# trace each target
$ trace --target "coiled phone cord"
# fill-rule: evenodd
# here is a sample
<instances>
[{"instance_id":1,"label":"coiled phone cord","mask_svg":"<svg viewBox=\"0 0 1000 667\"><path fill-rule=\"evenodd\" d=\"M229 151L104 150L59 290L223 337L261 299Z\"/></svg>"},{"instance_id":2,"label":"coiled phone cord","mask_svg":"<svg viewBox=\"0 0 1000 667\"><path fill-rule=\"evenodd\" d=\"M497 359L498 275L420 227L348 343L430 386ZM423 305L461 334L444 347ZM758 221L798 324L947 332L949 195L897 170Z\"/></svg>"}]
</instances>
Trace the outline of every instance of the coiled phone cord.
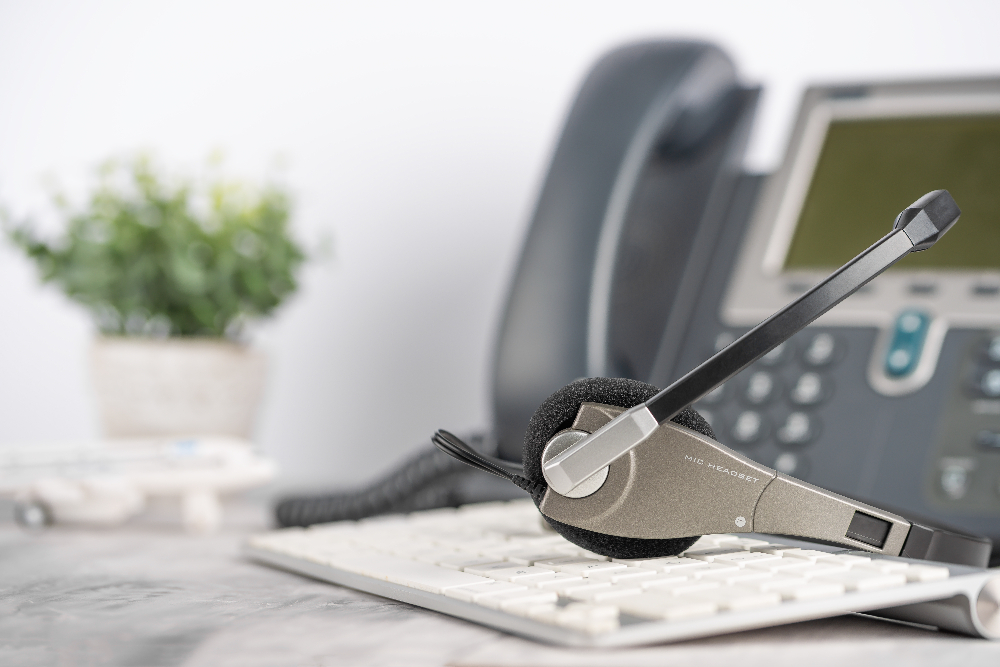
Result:
<instances>
[{"instance_id":1,"label":"coiled phone cord","mask_svg":"<svg viewBox=\"0 0 1000 667\"><path fill-rule=\"evenodd\" d=\"M275 508L276 520L281 527L304 526L343 520L354 520L386 513L414 511L442 507L456 506L464 502L464 494L457 481L475 473L473 468L433 447L420 451L386 476L365 488L355 492L285 498Z\"/></svg>"}]
</instances>

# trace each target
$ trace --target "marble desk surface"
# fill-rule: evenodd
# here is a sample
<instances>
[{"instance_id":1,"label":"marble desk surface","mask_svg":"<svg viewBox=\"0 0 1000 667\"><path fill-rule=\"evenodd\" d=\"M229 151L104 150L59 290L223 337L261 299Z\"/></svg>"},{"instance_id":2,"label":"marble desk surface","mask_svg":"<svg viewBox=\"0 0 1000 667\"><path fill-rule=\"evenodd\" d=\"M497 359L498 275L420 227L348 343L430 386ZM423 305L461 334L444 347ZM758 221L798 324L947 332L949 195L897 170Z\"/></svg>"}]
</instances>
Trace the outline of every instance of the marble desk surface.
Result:
<instances>
[{"instance_id":1,"label":"marble desk surface","mask_svg":"<svg viewBox=\"0 0 1000 667\"><path fill-rule=\"evenodd\" d=\"M880 666L891 664L925 665L1000 665L1000 644L855 616L841 617L676 644L625 650L570 650L540 644L415 607L258 565L241 556L241 544L248 534L267 527L267 513L260 507L244 511L215 536L188 536L169 522L139 522L108 530L57 527L30 534L9 523L0 523L0 665L47 666L103 665L136 667L205 666L449 665L467 667L601 666L732 665Z\"/></svg>"}]
</instances>

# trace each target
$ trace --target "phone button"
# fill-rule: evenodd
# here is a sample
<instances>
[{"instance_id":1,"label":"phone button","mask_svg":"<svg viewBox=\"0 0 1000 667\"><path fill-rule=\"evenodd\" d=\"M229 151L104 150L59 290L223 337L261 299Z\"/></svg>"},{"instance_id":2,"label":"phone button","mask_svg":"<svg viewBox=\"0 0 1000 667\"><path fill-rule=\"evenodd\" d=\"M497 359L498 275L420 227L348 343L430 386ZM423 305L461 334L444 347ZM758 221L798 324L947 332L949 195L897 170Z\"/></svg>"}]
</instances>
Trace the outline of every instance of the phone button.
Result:
<instances>
[{"instance_id":1,"label":"phone button","mask_svg":"<svg viewBox=\"0 0 1000 667\"><path fill-rule=\"evenodd\" d=\"M744 411L737 418L733 426L732 433L732 437L740 444L746 445L756 442L762 437L766 428L762 415L755 411Z\"/></svg>"},{"instance_id":2,"label":"phone button","mask_svg":"<svg viewBox=\"0 0 1000 667\"><path fill-rule=\"evenodd\" d=\"M930 320L929 316L922 311L908 310L900 314L896 321L890 344L886 353L885 362L885 371L890 377L900 378L911 374L917 366L920 358Z\"/></svg>"},{"instance_id":3,"label":"phone button","mask_svg":"<svg viewBox=\"0 0 1000 667\"><path fill-rule=\"evenodd\" d=\"M977 383L980 393L989 398L996 398L1000 397L1000 369L993 369L985 370L979 378Z\"/></svg>"},{"instance_id":4,"label":"phone button","mask_svg":"<svg viewBox=\"0 0 1000 667\"><path fill-rule=\"evenodd\" d=\"M778 345L766 354L760 359L760 363L766 366L776 366L784 361L791 353L792 342L786 340Z\"/></svg>"},{"instance_id":5,"label":"phone button","mask_svg":"<svg viewBox=\"0 0 1000 667\"><path fill-rule=\"evenodd\" d=\"M975 444L984 449L1000 451L1000 433L989 430L981 430L974 438Z\"/></svg>"},{"instance_id":6,"label":"phone button","mask_svg":"<svg viewBox=\"0 0 1000 667\"><path fill-rule=\"evenodd\" d=\"M797 380L789 393L789 397L794 404L804 406L809 406L817 404L826 397L829 392L828 381L825 381L818 373L812 372L808 372L801 375Z\"/></svg>"},{"instance_id":7,"label":"phone button","mask_svg":"<svg viewBox=\"0 0 1000 667\"><path fill-rule=\"evenodd\" d=\"M977 461L969 457L955 457L951 458L942 458L939 462L940 472L940 487L946 497L952 500L959 500L966 496L970 488L972 474L976 467Z\"/></svg>"},{"instance_id":8,"label":"phone button","mask_svg":"<svg viewBox=\"0 0 1000 667\"><path fill-rule=\"evenodd\" d=\"M989 342L986 349L986 356L991 362L1000 363L1000 334L992 338Z\"/></svg>"},{"instance_id":9,"label":"phone button","mask_svg":"<svg viewBox=\"0 0 1000 667\"><path fill-rule=\"evenodd\" d=\"M941 474L940 485L946 496L954 500L958 500L964 497L968 491L969 483L969 467L958 465L948 465L943 468Z\"/></svg>"},{"instance_id":10,"label":"phone button","mask_svg":"<svg viewBox=\"0 0 1000 667\"><path fill-rule=\"evenodd\" d=\"M750 404L756 405L760 405L767 402L772 397L775 392L776 384L774 376L768 372L760 371L756 371L750 377L746 388L745 397Z\"/></svg>"},{"instance_id":11,"label":"phone button","mask_svg":"<svg viewBox=\"0 0 1000 667\"><path fill-rule=\"evenodd\" d=\"M829 333L821 333L814 336L803 353L803 358L806 363L811 366L823 366L829 364L833 359L837 350L837 343L833 336Z\"/></svg>"},{"instance_id":12,"label":"phone button","mask_svg":"<svg viewBox=\"0 0 1000 667\"><path fill-rule=\"evenodd\" d=\"M719 403L725 398L725 389L726 385L722 384L717 387L700 399L700 403L711 405Z\"/></svg>"},{"instance_id":13,"label":"phone button","mask_svg":"<svg viewBox=\"0 0 1000 667\"><path fill-rule=\"evenodd\" d=\"M789 452L785 452L778 455L774 463L774 468L780 472L799 478L804 478L808 473L809 469L808 462L804 456L800 454Z\"/></svg>"},{"instance_id":14,"label":"phone button","mask_svg":"<svg viewBox=\"0 0 1000 667\"><path fill-rule=\"evenodd\" d=\"M791 412L775 433L775 437L783 445L805 445L816 437L818 430L818 425L815 419L803 412Z\"/></svg>"}]
</instances>

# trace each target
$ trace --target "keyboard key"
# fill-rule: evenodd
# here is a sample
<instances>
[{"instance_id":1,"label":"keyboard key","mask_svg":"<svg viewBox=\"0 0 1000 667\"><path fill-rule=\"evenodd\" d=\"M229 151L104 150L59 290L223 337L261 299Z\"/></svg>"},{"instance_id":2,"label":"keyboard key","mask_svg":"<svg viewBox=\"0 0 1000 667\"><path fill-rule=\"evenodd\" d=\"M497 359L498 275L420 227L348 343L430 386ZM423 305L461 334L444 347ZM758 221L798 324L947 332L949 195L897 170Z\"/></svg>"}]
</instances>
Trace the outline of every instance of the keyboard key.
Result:
<instances>
[{"instance_id":1,"label":"keyboard key","mask_svg":"<svg viewBox=\"0 0 1000 667\"><path fill-rule=\"evenodd\" d=\"M749 587L735 585L703 591L696 591L686 594L678 592L679 596L695 598L700 601L714 602L720 610L739 611L776 605L781 602L782 596L775 592L765 592Z\"/></svg>"},{"instance_id":2,"label":"keyboard key","mask_svg":"<svg viewBox=\"0 0 1000 667\"><path fill-rule=\"evenodd\" d=\"M463 550L482 555L491 555L500 552L517 550L518 546L516 544L494 539L482 538L484 539L469 540L463 544Z\"/></svg>"},{"instance_id":3,"label":"keyboard key","mask_svg":"<svg viewBox=\"0 0 1000 667\"><path fill-rule=\"evenodd\" d=\"M658 586L675 584L690 580L688 576L681 574L676 574L658 573L655 577L642 579L639 583L644 589L651 589Z\"/></svg>"},{"instance_id":4,"label":"keyboard key","mask_svg":"<svg viewBox=\"0 0 1000 667\"><path fill-rule=\"evenodd\" d=\"M709 575L717 575L721 573L734 573L738 572L742 569L736 564L719 562L707 563L706 567L684 573L691 578L700 579Z\"/></svg>"},{"instance_id":5,"label":"keyboard key","mask_svg":"<svg viewBox=\"0 0 1000 667\"><path fill-rule=\"evenodd\" d=\"M557 612L552 621L559 626L594 634L616 630L619 626L617 615L613 617L607 616L592 616L588 614L582 614L568 608Z\"/></svg>"},{"instance_id":6,"label":"keyboard key","mask_svg":"<svg viewBox=\"0 0 1000 667\"><path fill-rule=\"evenodd\" d=\"M937 581L949 578L950 574L948 568L944 567L915 564L907 568L904 573L909 582L920 582Z\"/></svg>"},{"instance_id":7,"label":"keyboard key","mask_svg":"<svg viewBox=\"0 0 1000 667\"><path fill-rule=\"evenodd\" d=\"M487 558L465 554L457 554L453 556L447 556L438 560L438 565L448 569L459 570L463 570L467 567L472 567L501 562L491 558Z\"/></svg>"},{"instance_id":8,"label":"keyboard key","mask_svg":"<svg viewBox=\"0 0 1000 667\"><path fill-rule=\"evenodd\" d=\"M834 554L828 559L823 559L823 563L836 563L846 565L850 567L861 564L866 564L870 563L872 559L869 557L846 554Z\"/></svg>"},{"instance_id":9,"label":"keyboard key","mask_svg":"<svg viewBox=\"0 0 1000 667\"><path fill-rule=\"evenodd\" d=\"M701 560L708 562L713 562L716 558L720 556L744 553L744 550L740 546L728 547L715 547L700 549L690 549L684 553L684 557L692 559Z\"/></svg>"},{"instance_id":10,"label":"keyboard key","mask_svg":"<svg viewBox=\"0 0 1000 667\"><path fill-rule=\"evenodd\" d=\"M466 568L465 572L491 578L500 581L515 581L519 579L530 579L539 575L553 574L552 570L546 568L531 566L521 566L512 564L508 562L487 564Z\"/></svg>"},{"instance_id":11,"label":"keyboard key","mask_svg":"<svg viewBox=\"0 0 1000 667\"><path fill-rule=\"evenodd\" d=\"M718 555L713 558L713 563L728 563L743 566L753 563L754 564L780 560L781 556L759 552L742 551L737 553L723 554Z\"/></svg>"},{"instance_id":12,"label":"keyboard key","mask_svg":"<svg viewBox=\"0 0 1000 667\"><path fill-rule=\"evenodd\" d=\"M699 537L695 543L688 550L714 548L719 546L727 542L735 542L737 538L727 535L722 535L717 534L713 535L707 535Z\"/></svg>"},{"instance_id":13,"label":"keyboard key","mask_svg":"<svg viewBox=\"0 0 1000 667\"><path fill-rule=\"evenodd\" d=\"M742 548L747 550L751 549L755 547L760 547L767 546L771 544L763 540L756 539L750 538L737 538L736 541Z\"/></svg>"},{"instance_id":14,"label":"keyboard key","mask_svg":"<svg viewBox=\"0 0 1000 667\"><path fill-rule=\"evenodd\" d=\"M793 575L797 573L814 567L814 563L803 559L796 559L788 557L760 562L751 562L746 565L746 569L752 569L765 571L773 573L780 573Z\"/></svg>"},{"instance_id":15,"label":"keyboard key","mask_svg":"<svg viewBox=\"0 0 1000 667\"><path fill-rule=\"evenodd\" d=\"M827 561L823 561L812 566L812 567L794 571L797 576L801 576L809 579L828 576L829 575L838 575L850 571L850 567L846 564Z\"/></svg>"},{"instance_id":16,"label":"keyboard key","mask_svg":"<svg viewBox=\"0 0 1000 667\"><path fill-rule=\"evenodd\" d=\"M484 596L516 591L526 591L528 587L502 582L496 582L489 580L485 583L479 583L470 585L448 588L444 593L446 596L469 602L474 602Z\"/></svg>"},{"instance_id":17,"label":"keyboard key","mask_svg":"<svg viewBox=\"0 0 1000 667\"><path fill-rule=\"evenodd\" d=\"M565 556L560 556L552 558L536 560L534 565L556 569L554 568L557 566L576 563L587 563L600 562L595 559L584 558L578 555L569 555Z\"/></svg>"},{"instance_id":18,"label":"keyboard key","mask_svg":"<svg viewBox=\"0 0 1000 667\"><path fill-rule=\"evenodd\" d=\"M486 557L491 557L500 560L505 560L509 554L521 550L520 546L515 543L507 543L505 544L491 548L483 548L479 550L479 553Z\"/></svg>"},{"instance_id":19,"label":"keyboard key","mask_svg":"<svg viewBox=\"0 0 1000 667\"><path fill-rule=\"evenodd\" d=\"M761 551L761 552L777 554L793 550L800 549L786 545L772 543L767 545L752 547L749 548L750 551Z\"/></svg>"},{"instance_id":20,"label":"keyboard key","mask_svg":"<svg viewBox=\"0 0 1000 667\"><path fill-rule=\"evenodd\" d=\"M657 571L652 569L633 567L628 567L623 570L616 570L608 572L591 574L588 578L593 581L610 581L611 583L636 582L643 579L657 576Z\"/></svg>"},{"instance_id":21,"label":"keyboard key","mask_svg":"<svg viewBox=\"0 0 1000 667\"><path fill-rule=\"evenodd\" d=\"M568 596L579 590L586 588L609 587L613 584L609 582L592 582L586 579L580 578L579 580L573 581L567 581L538 586L543 590L552 591L563 596Z\"/></svg>"},{"instance_id":22,"label":"keyboard key","mask_svg":"<svg viewBox=\"0 0 1000 667\"><path fill-rule=\"evenodd\" d=\"M907 563L902 561L897 561L886 559L880 559L876 558L867 563L861 563L851 568L867 569L882 572L903 572L911 566Z\"/></svg>"},{"instance_id":23,"label":"keyboard key","mask_svg":"<svg viewBox=\"0 0 1000 667\"><path fill-rule=\"evenodd\" d=\"M611 604L597 604L581 602L572 602L564 607L562 611L566 614L576 614L584 616L588 618L618 618L619 614L619 608Z\"/></svg>"},{"instance_id":24,"label":"keyboard key","mask_svg":"<svg viewBox=\"0 0 1000 667\"><path fill-rule=\"evenodd\" d=\"M484 531L484 537L488 539L496 539L504 541L513 541L522 546L529 542L527 540L542 540L543 542L548 538L541 532L540 528L536 528L528 530L522 525L512 525L508 526L498 526L489 528Z\"/></svg>"},{"instance_id":25,"label":"keyboard key","mask_svg":"<svg viewBox=\"0 0 1000 667\"><path fill-rule=\"evenodd\" d=\"M557 549L564 547L578 548L562 536L551 532L545 532L537 537L520 537L516 540L526 548L533 548L537 550L541 550L550 548Z\"/></svg>"},{"instance_id":26,"label":"keyboard key","mask_svg":"<svg viewBox=\"0 0 1000 667\"><path fill-rule=\"evenodd\" d=\"M474 539L479 539L480 535L471 535L464 533L456 533L449 531L445 533L433 532L428 531L427 535L428 539L436 546L443 548L452 548Z\"/></svg>"},{"instance_id":27,"label":"keyboard key","mask_svg":"<svg viewBox=\"0 0 1000 667\"><path fill-rule=\"evenodd\" d=\"M816 550L796 549L787 549L780 552L783 557L789 557L804 560L815 563L827 559L832 559L835 554Z\"/></svg>"},{"instance_id":28,"label":"keyboard key","mask_svg":"<svg viewBox=\"0 0 1000 667\"><path fill-rule=\"evenodd\" d=\"M505 553L505 560L521 565L535 565L537 561L542 561L563 558L572 555L566 553L554 551L542 551L522 550Z\"/></svg>"},{"instance_id":29,"label":"keyboard key","mask_svg":"<svg viewBox=\"0 0 1000 667\"><path fill-rule=\"evenodd\" d=\"M488 594L478 597L475 602L484 606L496 609L505 609L511 606L522 606L530 603L537 604L556 603L557 595L551 591L529 590L527 591L510 591L493 594Z\"/></svg>"},{"instance_id":30,"label":"keyboard key","mask_svg":"<svg viewBox=\"0 0 1000 667\"><path fill-rule=\"evenodd\" d=\"M766 578L750 582L746 584L763 591L768 591L807 585L811 581L803 577L785 574L773 574Z\"/></svg>"},{"instance_id":31,"label":"keyboard key","mask_svg":"<svg viewBox=\"0 0 1000 667\"><path fill-rule=\"evenodd\" d=\"M486 576L485 572L498 568L510 568L511 564L501 560L488 560L485 562L466 566L463 571L481 576Z\"/></svg>"},{"instance_id":32,"label":"keyboard key","mask_svg":"<svg viewBox=\"0 0 1000 667\"><path fill-rule=\"evenodd\" d=\"M842 584L849 591L863 592L906 585L907 577L902 573L883 573L857 568L842 573L832 574L817 578L817 582L822 582Z\"/></svg>"},{"instance_id":33,"label":"keyboard key","mask_svg":"<svg viewBox=\"0 0 1000 667\"><path fill-rule=\"evenodd\" d=\"M597 573L605 573L617 570L623 570L627 567L622 564L608 561L602 562L588 559L575 562L558 564L546 566L565 573L578 574L587 577Z\"/></svg>"},{"instance_id":34,"label":"keyboard key","mask_svg":"<svg viewBox=\"0 0 1000 667\"><path fill-rule=\"evenodd\" d=\"M540 576L529 581L530 585L539 588L544 588L555 587L570 583L576 583L583 584L586 580L582 577L578 575L574 575L563 573L553 573L551 577L544 577Z\"/></svg>"},{"instance_id":35,"label":"keyboard key","mask_svg":"<svg viewBox=\"0 0 1000 667\"><path fill-rule=\"evenodd\" d=\"M833 597L845 594L844 584L811 580L803 584L795 584L771 587L767 589L780 594L782 599L788 601L801 601Z\"/></svg>"},{"instance_id":36,"label":"keyboard key","mask_svg":"<svg viewBox=\"0 0 1000 667\"><path fill-rule=\"evenodd\" d=\"M460 572L381 553L357 551L353 553L338 556L332 564L341 569L386 581L434 593L442 593L451 588L484 582L485 578L464 572Z\"/></svg>"},{"instance_id":37,"label":"keyboard key","mask_svg":"<svg viewBox=\"0 0 1000 667\"><path fill-rule=\"evenodd\" d=\"M612 558L611 561L615 563L619 563L627 566L628 567L644 567L648 564L655 564L649 566L655 570L655 565L658 561L665 560L664 558L631 559L624 559Z\"/></svg>"},{"instance_id":38,"label":"keyboard key","mask_svg":"<svg viewBox=\"0 0 1000 667\"><path fill-rule=\"evenodd\" d=\"M555 603L537 603L528 599L526 600L512 602L505 607L505 611L520 616L538 619L541 617L554 615L558 608Z\"/></svg>"},{"instance_id":39,"label":"keyboard key","mask_svg":"<svg viewBox=\"0 0 1000 667\"><path fill-rule=\"evenodd\" d=\"M673 574L687 574L695 570L705 569L709 566L709 562L702 560L681 557L659 565L655 568L661 572ZM651 563L646 567L652 567Z\"/></svg>"},{"instance_id":40,"label":"keyboard key","mask_svg":"<svg viewBox=\"0 0 1000 667\"><path fill-rule=\"evenodd\" d=\"M683 618L712 615L719 609L717 603L709 600L701 600L691 597L678 597L658 592L648 592L641 595L622 598L615 603L621 612L645 618L672 620Z\"/></svg>"},{"instance_id":41,"label":"keyboard key","mask_svg":"<svg viewBox=\"0 0 1000 667\"><path fill-rule=\"evenodd\" d=\"M568 577L573 578L573 576L555 572L546 572L548 573L535 574L525 577L517 578L509 581L516 581L516 583L525 585L529 587L541 587L540 584L557 581L561 577Z\"/></svg>"},{"instance_id":42,"label":"keyboard key","mask_svg":"<svg viewBox=\"0 0 1000 667\"><path fill-rule=\"evenodd\" d=\"M409 551L405 549L398 549L393 551L394 555L406 557L419 561L437 565L441 560L453 558L459 553L451 549L431 548L426 550Z\"/></svg>"},{"instance_id":43,"label":"keyboard key","mask_svg":"<svg viewBox=\"0 0 1000 667\"><path fill-rule=\"evenodd\" d=\"M625 564L633 564L639 567L664 572L679 571L687 569L701 568L707 566L707 561L675 556L653 559L626 561L613 561Z\"/></svg>"},{"instance_id":44,"label":"keyboard key","mask_svg":"<svg viewBox=\"0 0 1000 667\"><path fill-rule=\"evenodd\" d=\"M327 565L335 562L337 558L342 555L351 553L356 549L352 548L345 549L343 548L331 548L326 545L318 547L299 547L294 550L294 556L317 563Z\"/></svg>"},{"instance_id":45,"label":"keyboard key","mask_svg":"<svg viewBox=\"0 0 1000 667\"><path fill-rule=\"evenodd\" d=\"M744 582L754 582L773 577L773 573L757 569L746 568L733 571L713 572L709 572L700 577L699 580L708 581L718 581L725 584L734 584Z\"/></svg>"},{"instance_id":46,"label":"keyboard key","mask_svg":"<svg viewBox=\"0 0 1000 667\"><path fill-rule=\"evenodd\" d=\"M591 601L596 602L609 601L613 602L622 597L641 594L644 588L637 584L614 584L606 587L588 587L580 588L568 593L567 597L577 600Z\"/></svg>"},{"instance_id":47,"label":"keyboard key","mask_svg":"<svg viewBox=\"0 0 1000 667\"><path fill-rule=\"evenodd\" d=\"M708 580L696 580L690 579L685 581L666 584L650 589L658 593L666 593L678 595L703 591L719 588L722 584L718 581Z\"/></svg>"}]
</instances>

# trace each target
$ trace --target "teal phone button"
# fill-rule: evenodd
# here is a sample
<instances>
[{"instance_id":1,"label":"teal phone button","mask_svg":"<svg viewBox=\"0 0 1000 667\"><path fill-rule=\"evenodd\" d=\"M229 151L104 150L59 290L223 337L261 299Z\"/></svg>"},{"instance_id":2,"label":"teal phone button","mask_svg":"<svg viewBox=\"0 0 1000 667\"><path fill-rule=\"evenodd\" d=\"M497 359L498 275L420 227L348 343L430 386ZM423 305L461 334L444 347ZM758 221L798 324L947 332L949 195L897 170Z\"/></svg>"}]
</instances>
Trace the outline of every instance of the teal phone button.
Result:
<instances>
[{"instance_id":1,"label":"teal phone button","mask_svg":"<svg viewBox=\"0 0 1000 667\"><path fill-rule=\"evenodd\" d=\"M886 355L885 366L887 374L893 377L904 377L913 372L919 361L930 321L930 317L926 313L915 310L902 311L896 321L891 342Z\"/></svg>"}]
</instances>

